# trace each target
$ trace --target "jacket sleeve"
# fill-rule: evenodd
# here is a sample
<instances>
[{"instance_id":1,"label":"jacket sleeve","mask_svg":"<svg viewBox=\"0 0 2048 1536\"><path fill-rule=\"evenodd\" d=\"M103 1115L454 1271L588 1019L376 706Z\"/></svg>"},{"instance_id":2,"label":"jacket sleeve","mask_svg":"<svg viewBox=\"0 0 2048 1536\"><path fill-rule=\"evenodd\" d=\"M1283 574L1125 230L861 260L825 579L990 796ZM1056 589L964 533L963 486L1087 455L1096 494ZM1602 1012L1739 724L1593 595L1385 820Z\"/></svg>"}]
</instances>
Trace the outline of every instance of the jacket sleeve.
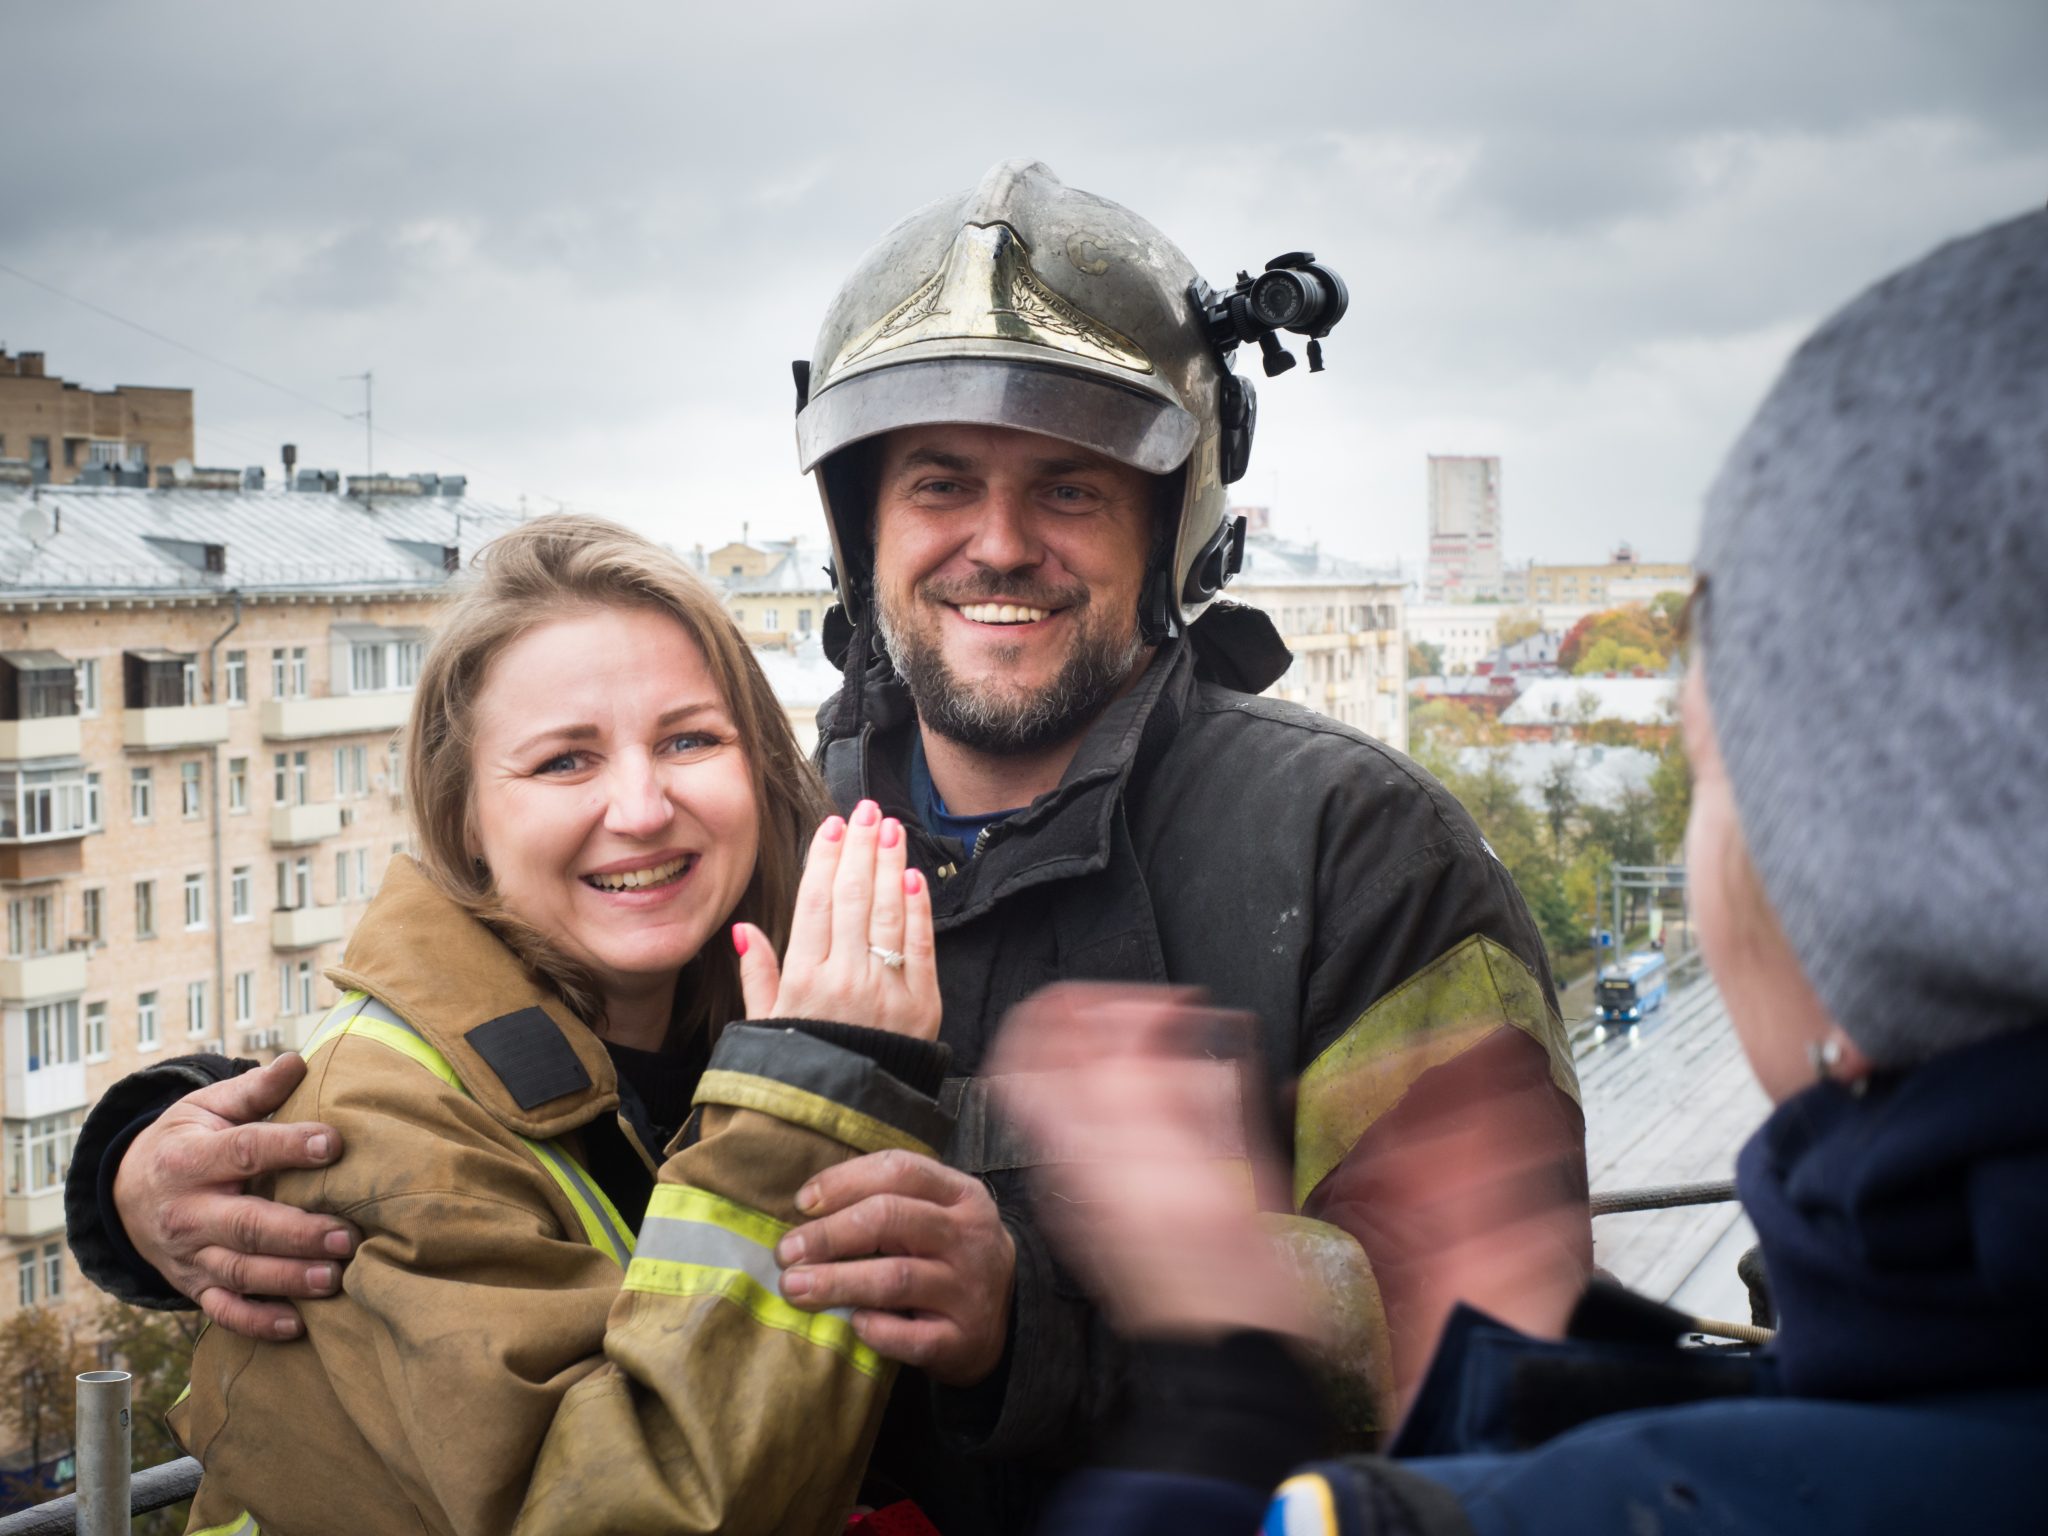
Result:
<instances>
[{"instance_id":1,"label":"jacket sleeve","mask_svg":"<svg viewBox=\"0 0 2048 1536\"><path fill-rule=\"evenodd\" d=\"M389 1150L280 1180L280 1194L355 1220L365 1238L345 1277L346 1299L307 1306L308 1335L345 1412L404 1486L425 1528L438 1533L836 1532L850 1508L894 1369L861 1343L844 1314L801 1312L780 1298L772 1247L795 1217L794 1194L822 1168L865 1151L943 1145L948 1124L935 1106L859 1053L792 1029L734 1025L723 1033L696 1095L696 1129L669 1152L623 1273L600 1246L562 1229L545 1167L459 1093L433 1093L404 1125L375 1110L413 1063L360 1058L380 1047L344 1038L326 1049L315 1076L348 1083L319 1106L354 1146ZM346 1075L334 1069L348 1050L360 1059Z\"/></svg>"},{"instance_id":2,"label":"jacket sleeve","mask_svg":"<svg viewBox=\"0 0 2048 1536\"><path fill-rule=\"evenodd\" d=\"M161 1310L190 1309L194 1305L139 1256L127 1236L112 1198L115 1173L133 1138L184 1095L253 1068L256 1062L196 1054L157 1063L120 1079L94 1104L81 1129L65 1182L65 1216L68 1241L86 1279L124 1302Z\"/></svg>"},{"instance_id":3,"label":"jacket sleeve","mask_svg":"<svg viewBox=\"0 0 2048 1536\"><path fill-rule=\"evenodd\" d=\"M1382 1300L1397 1376L1411 1377L1427 1356L1433 1289L1455 1283L1440 1266L1446 1208L1433 1185L1439 1171L1419 1150L1453 1128L1483 1126L1486 1140L1473 1156L1497 1162L1496 1170L1474 1170L1463 1211L1491 1200L1502 1217L1537 1215L1540 1268L1561 1294L1577 1295L1591 1266L1583 1119L1567 1033L1559 1016L1544 948L1520 894L1463 809L1432 780L1411 768L1413 787L1390 805L1382 799L1364 824L1355 806L1335 805L1325 830L1316 945L1307 991L1305 1054L1295 1102L1293 1196L1298 1211L1342 1228L1360 1243Z\"/></svg>"}]
</instances>

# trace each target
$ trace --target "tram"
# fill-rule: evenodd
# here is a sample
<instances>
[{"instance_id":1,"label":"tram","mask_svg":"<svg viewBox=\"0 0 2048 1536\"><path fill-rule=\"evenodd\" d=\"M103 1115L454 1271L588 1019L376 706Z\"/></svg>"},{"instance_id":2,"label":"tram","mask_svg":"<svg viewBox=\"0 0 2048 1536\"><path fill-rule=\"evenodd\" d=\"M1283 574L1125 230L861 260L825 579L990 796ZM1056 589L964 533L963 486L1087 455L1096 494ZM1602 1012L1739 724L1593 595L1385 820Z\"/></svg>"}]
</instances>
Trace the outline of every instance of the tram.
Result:
<instances>
[{"instance_id":1,"label":"tram","mask_svg":"<svg viewBox=\"0 0 2048 1536\"><path fill-rule=\"evenodd\" d=\"M1662 1004L1668 992L1669 968L1667 958L1661 951L1646 950L1637 952L1603 970L1596 986L1596 1001L1604 1022L1636 1022Z\"/></svg>"}]
</instances>

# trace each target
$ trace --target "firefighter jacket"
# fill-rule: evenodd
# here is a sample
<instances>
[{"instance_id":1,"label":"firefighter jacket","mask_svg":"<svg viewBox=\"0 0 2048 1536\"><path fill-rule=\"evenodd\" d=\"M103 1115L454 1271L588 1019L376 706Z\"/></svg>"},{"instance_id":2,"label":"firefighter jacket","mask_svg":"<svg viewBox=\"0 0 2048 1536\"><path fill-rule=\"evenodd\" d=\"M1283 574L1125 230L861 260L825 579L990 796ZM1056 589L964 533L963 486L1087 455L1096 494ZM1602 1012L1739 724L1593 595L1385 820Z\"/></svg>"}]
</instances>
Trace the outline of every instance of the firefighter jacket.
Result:
<instances>
[{"instance_id":1,"label":"firefighter jacket","mask_svg":"<svg viewBox=\"0 0 2048 1536\"><path fill-rule=\"evenodd\" d=\"M874 1460L875 1471L918 1499L946 1535L1030 1529L1057 1474L1083 1463L1121 1402L1131 1365L1033 1227L1025 1178L1034 1154L997 1116L979 1068L1007 1009L1055 979L1161 982L1202 987L1216 1004L1253 1013L1272 1115L1292 1149L1293 1208L1326 1237L1348 1232L1372 1263L1361 1306L1383 1293L1397 1329L1408 1246L1374 1221L1385 1157L1435 1086L1466 1071L1516 1105L1516 1125L1579 1214L1560 1229L1560 1263L1590 1270L1583 1115L1542 944L1519 893L1463 808L1429 775L1397 751L1322 714L1257 695L1286 669L1288 654L1262 613L1219 602L1181 640L1163 645L1144 677L1093 724L1058 788L983 833L975 856L921 828L910 788L911 699L885 659L869 664L858 705L846 689L821 712L819 760L837 804L873 797L912 831L912 858L932 879L945 1041L959 1077L946 1085L959 1122L948 1158L991 1183L1018 1249L1010 1348L995 1378L969 1391L934 1389L906 1372ZM1382 1320L1367 1317L1349 1333L1385 1344ZM1241 1132L1219 1126L1219 1156L1242 1150Z\"/></svg>"},{"instance_id":2,"label":"firefighter jacket","mask_svg":"<svg viewBox=\"0 0 2048 1536\"><path fill-rule=\"evenodd\" d=\"M803 1313L779 1297L772 1247L794 1218L794 1193L821 1168L866 1151L942 1145L948 1126L937 1108L857 1051L794 1028L734 1025L722 1032L697 1091L692 1122L663 1155L642 1147L602 1043L524 972L504 945L398 859L331 977L348 992L308 1043L309 1074L279 1118L327 1120L348 1149L332 1168L279 1174L261 1193L352 1220L364 1235L338 1297L300 1304L306 1334L293 1343L259 1342L210 1328L196 1347L189 1393L172 1412L173 1430L205 1467L190 1526L194 1531L530 1533L836 1532L848 1515L893 1374L838 1313ZM645 1211L609 1195L591 1175L606 1142L638 1155Z\"/></svg>"}]
</instances>

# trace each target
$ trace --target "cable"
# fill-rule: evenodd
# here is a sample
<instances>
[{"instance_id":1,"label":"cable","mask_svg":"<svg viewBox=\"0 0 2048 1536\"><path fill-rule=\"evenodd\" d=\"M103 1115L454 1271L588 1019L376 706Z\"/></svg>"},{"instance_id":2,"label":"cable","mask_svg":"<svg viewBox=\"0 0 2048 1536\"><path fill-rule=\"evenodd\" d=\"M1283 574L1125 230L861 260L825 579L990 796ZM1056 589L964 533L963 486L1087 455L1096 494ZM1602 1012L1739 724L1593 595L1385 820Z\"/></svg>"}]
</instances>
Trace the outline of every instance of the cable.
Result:
<instances>
[{"instance_id":1,"label":"cable","mask_svg":"<svg viewBox=\"0 0 2048 1536\"><path fill-rule=\"evenodd\" d=\"M349 422L360 419L358 413L350 413L286 385L209 353L41 280L0 261L0 271L17 279L176 349ZM385 430L382 435L391 441L412 447L440 462L467 473L478 473L472 467L431 447Z\"/></svg>"}]
</instances>

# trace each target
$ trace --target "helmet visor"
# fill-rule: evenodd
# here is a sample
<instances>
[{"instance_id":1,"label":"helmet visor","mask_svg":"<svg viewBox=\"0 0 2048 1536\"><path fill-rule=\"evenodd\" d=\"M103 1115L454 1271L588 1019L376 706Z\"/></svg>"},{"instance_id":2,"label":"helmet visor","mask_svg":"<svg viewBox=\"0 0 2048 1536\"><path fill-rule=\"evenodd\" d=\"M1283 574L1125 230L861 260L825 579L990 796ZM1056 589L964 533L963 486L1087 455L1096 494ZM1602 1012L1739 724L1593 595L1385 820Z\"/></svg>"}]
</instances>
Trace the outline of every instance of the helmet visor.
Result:
<instances>
[{"instance_id":1,"label":"helmet visor","mask_svg":"<svg viewBox=\"0 0 2048 1536\"><path fill-rule=\"evenodd\" d=\"M903 427L944 424L1002 427L1044 435L1083 447L1152 475L1166 474L1184 463L1197 441L1199 426L1193 415L1170 401L1082 373L1025 362L984 358L949 358L905 363L876 369L833 382L797 415L800 470L810 473L823 459L854 443Z\"/></svg>"}]
</instances>

